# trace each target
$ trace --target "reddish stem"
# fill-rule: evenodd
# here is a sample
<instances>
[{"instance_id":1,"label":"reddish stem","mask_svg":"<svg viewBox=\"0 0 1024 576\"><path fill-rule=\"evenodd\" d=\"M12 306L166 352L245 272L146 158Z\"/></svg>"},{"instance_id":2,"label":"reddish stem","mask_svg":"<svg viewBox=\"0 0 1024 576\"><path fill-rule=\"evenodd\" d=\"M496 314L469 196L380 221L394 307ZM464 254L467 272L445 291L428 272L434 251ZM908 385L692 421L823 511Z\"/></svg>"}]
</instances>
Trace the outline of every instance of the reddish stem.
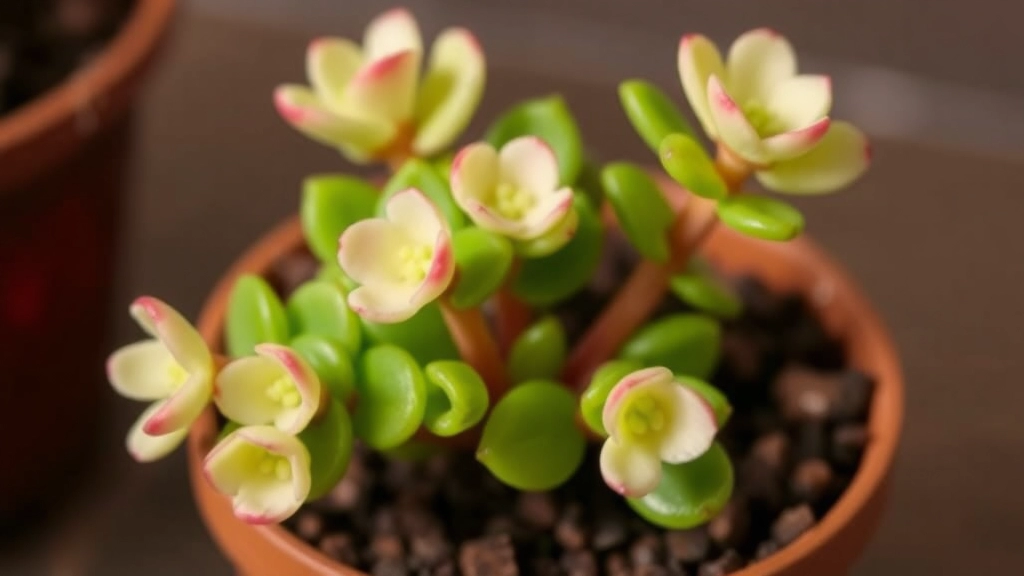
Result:
<instances>
[{"instance_id":1,"label":"reddish stem","mask_svg":"<svg viewBox=\"0 0 1024 576\"><path fill-rule=\"evenodd\" d=\"M508 387L504 365L498 345L490 331L480 308L457 309L445 297L439 300L443 317L462 359L476 370L486 384L492 403L503 396Z\"/></svg>"},{"instance_id":2,"label":"reddish stem","mask_svg":"<svg viewBox=\"0 0 1024 576\"><path fill-rule=\"evenodd\" d=\"M509 287L504 287L495 294L494 304L496 308L496 325L498 341L501 351L506 356L517 338L528 326L531 319L531 309L510 291Z\"/></svg>"}]
</instances>

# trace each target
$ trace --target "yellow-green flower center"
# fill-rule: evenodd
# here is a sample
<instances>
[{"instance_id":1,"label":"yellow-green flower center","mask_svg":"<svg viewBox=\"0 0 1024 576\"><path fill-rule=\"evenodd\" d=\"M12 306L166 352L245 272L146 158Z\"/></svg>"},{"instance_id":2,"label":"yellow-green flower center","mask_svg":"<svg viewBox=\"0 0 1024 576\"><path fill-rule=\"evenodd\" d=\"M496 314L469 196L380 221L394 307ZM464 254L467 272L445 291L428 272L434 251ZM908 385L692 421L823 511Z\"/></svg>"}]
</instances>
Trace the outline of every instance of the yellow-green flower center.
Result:
<instances>
[{"instance_id":1,"label":"yellow-green flower center","mask_svg":"<svg viewBox=\"0 0 1024 576\"><path fill-rule=\"evenodd\" d=\"M266 396L273 401L278 403L287 408L293 408L297 407L301 404L302 399L297 387L289 376L281 376L270 385L266 391Z\"/></svg>"},{"instance_id":2,"label":"yellow-green flower center","mask_svg":"<svg viewBox=\"0 0 1024 576\"><path fill-rule=\"evenodd\" d=\"M742 105L742 110L748 121L760 137L768 137L781 132L774 117L763 104L756 100L750 100Z\"/></svg>"},{"instance_id":3,"label":"yellow-green flower center","mask_svg":"<svg viewBox=\"0 0 1024 576\"><path fill-rule=\"evenodd\" d=\"M402 281L410 283L418 283L423 281L426 277L430 268L433 256L433 251L431 247L424 245L405 245L399 251L399 270Z\"/></svg>"},{"instance_id":4,"label":"yellow-green flower center","mask_svg":"<svg viewBox=\"0 0 1024 576\"><path fill-rule=\"evenodd\" d=\"M258 469L259 473L265 476L272 476L281 481L285 481L291 479L291 467L287 458L266 453L258 465Z\"/></svg>"},{"instance_id":5,"label":"yellow-green flower center","mask_svg":"<svg viewBox=\"0 0 1024 576\"><path fill-rule=\"evenodd\" d=\"M649 394L641 394L626 406L622 421L627 431L636 438L640 438L662 431L667 423L667 416L656 400Z\"/></svg>"},{"instance_id":6,"label":"yellow-green flower center","mask_svg":"<svg viewBox=\"0 0 1024 576\"><path fill-rule=\"evenodd\" d=\"M518 220L522 218L533 208L536 203L536 199L532 193L507 182L503 182L498 185L495 195L495 203L493 207L504 217L513 220Z\"/></svg>"},{"instance_id":7,"label":"yellow-green flower center","mask_svg":"<svg viewBox=\"0 0 1024 576\"><path fill-rule=\"evenodd\" d=\"M172 361L167 370L167 374L168 378L171 383L172 392L176 391L189 379L189 374L180 364Z\"/></svg>"}]
</instances>

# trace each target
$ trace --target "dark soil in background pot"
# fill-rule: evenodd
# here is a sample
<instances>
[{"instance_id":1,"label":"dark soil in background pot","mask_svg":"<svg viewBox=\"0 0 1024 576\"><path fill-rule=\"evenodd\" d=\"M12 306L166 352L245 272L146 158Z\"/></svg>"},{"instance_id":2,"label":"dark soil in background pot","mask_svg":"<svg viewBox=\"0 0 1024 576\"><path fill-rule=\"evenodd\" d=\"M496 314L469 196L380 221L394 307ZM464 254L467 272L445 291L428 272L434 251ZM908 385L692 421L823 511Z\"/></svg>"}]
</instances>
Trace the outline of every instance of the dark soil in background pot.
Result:
<instances>
[{"instance_id":1,"label":"dark soil in background pot","mask_svg":"<svg viewBox=\"0 0 1024 576\"><path fill-rule=\"evenodd\" d=\"M830 509L855 474L867 439L866 421L873 385L869 376L847 368L842 344L829 337L800 295L772 293L755 278L734 279L745 306L741 318L724 323L722 359L711 381L729 397L735 412L719 436L736 469L736 487L729 505L707 525L688 531L668 531L643 521L603 483L597 461L599 445L592 446L583 465L569 483L550 493L522 493L501 484L468 453L442 454L417 463L392 459L357 449L347 475L327 498L305 506L285 526L328 556L377 576L419 575L512 576L516 575L713 576L728 574L778 551L814 525ZM576 337L629 271L634 255L615 249L592 286L558 310L572 338ZM269 280L284 295L316 272L316 262L305 252L281 261ZM658 314L686 309L669 295Z\"/></svg>"},{"instance_id":2,"label":"dark soil in background pot","mask_svg":"<svg viewBox=\"0 0 1024 576\"><path fill-rule=\"evenodd\" d=\"M0 0L0 117L32 100L57 85L92 59L118 31L137 0Z\"/></svg>"}]
</instances>

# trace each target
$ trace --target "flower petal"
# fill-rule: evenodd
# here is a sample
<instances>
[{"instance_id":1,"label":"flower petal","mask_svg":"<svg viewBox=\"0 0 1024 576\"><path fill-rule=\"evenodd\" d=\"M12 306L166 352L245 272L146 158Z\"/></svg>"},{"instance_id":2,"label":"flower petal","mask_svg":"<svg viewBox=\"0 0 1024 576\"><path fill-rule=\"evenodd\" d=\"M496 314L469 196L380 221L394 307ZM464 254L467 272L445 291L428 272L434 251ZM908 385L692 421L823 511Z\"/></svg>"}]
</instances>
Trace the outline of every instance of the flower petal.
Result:
<instances>
[{"instance_id":1,"label":"flower petal","mask_svg":"<svg viewBox=\"0 0 1024 576\"><path fill-rule=\"evenodd\" d=\"M451 282L455 271L455 265L450 237L444 230L438 232L433 248L433 256L430 267L424 280L410 298L411 305L418 309L436 299L447 289Z\"/></svg>"},{"instance_id":2,"label":"flower petal","mask_svg":"<svg viewBox=\"0 0 1024 576\"><path fill-rule=\"evenodd\" d=\"M419 156L430 156L444 149L466 128L481 99L486 79L486 64L484 55L476 39L471 32L462 28L451 28L442 32L432 46L426 74L420 88L415 115L418 124L412 150Z\"/></svg>"},{"instance_id":3,"label":"flower petal","mask_svg":"<svg viewBox=\"0 0 1024 576\"><path fill-rule=\"evenodd\" d=\"M758 101L763 105L777 84L796 75L797 65L795 52L787 39L775 31L768 28L759 28L743 34L736 39L731 46L727 57L728 83L733 96L740 102Z\"/></svg>"},{"instance_id":4,"label":"flower petal","mask_svg":"<svg viewBox=\"0 0 1024 576\"><path fill-rule=\"evenodd\" d=\"M448 234L448 225L441 211L419 189L410 188L394 194L386 203L385 210L388 220L400 229L414 241L420 244L433 245L440 233Z\"/></svg>"},{"instance_id":5,"label":"flower petal","mask_svg":"<svg viewBox=\"0 0 1024 576\"><path fill-rule=\"evenodd\" d=\"M202 370L190 373L184 383L167 399L157 403L157 408L143 425L143 431L152 436L158 436L186 429L194 422L209 403L212 395L213 386L212 382L213 378L212 372Z\"/></svg>"},{"instance_id":6,"label":"flower petal","mask_svg":"<svg viewBox=\"0 0 1024 576\"><path fill-rule=\"evenodd\" d=\"M609 394L602 411L602 422L610 437L617 437L618 413L625 400L639 388L672 381L673 375L669 369L660 366L656 366L632 372L621 379L612 389Z\"/></svg>"},{"instance_id":7,"label":"flower petal","mask_svg":"<svg viewBox=\"0 0 1024 576\"><path fill-rule=\"evenodd\" d=\"M553 230L557 225L565 220L566 216L573 207L573 193L571 188L566 187L540 197L538 202L521 220L522 227L521 232L515 237L522 240L529 240L537 238Z\"/></svg>"},{"instance_id":8,"label":"flower petal","mask_svg":"<svg viewBox=\"0 0 1024 576\"><path fill-rule=\"evenodd\" d=\"M370 286L361 286L350 292L347 300L350 308L361 317L369 321L377 323L396 323L404 321L412 317L420 309L412 304L413 297L419 287L413 285L385 284Z\"/></svg>"},{"instance_id":9,"label":"flower petal","mask_svg":"<svg viewBox=\"0 0 1024 576\"><path fill-rule=\"evenodd\" d=\"M667 463L676 464L690 461L704 454L710 447L717 432L717 423L713 409L694 390L673 381L659 386L658 403L667 413L667 425L658 448L658 454L661 460Z\"/></svg>"},{"instance_id":10,"label":"flower petal","mask_svg":"<svg viewBox=\"0 0 1024 576\"><path fill-rule=\"evenodd\" d=\"M382 147L392 139L396 132L395 126L383 120L369 117L343 116L329 110L309 88L296 85L284 85L278 87L274 93L275 106L280 116L292 126L307 136L323 144L343 148L357 155L369 156L371 152Z\"/></svg>"},{"instance_id":11,"label":"flower petal","mask_svg":"<svg viewBox=\"0 0 1024 576\"><path fill-rule=\"evenodd\" d=\"M358 71L363 61L362 50L353 42L345 38L324 37L312 41L307 49L306 60L307 75L316 95L325 107L337 113L344 114L343 103L345 90L349 82Z\"/></svg>"},{"instance_id":12,"label":"flower petal","mask_svg":"<svg viewBox=\"0 0 1024 576\"><path fill-rule=\"evenodd\" d=\"M549 145L543 140L535 136L523 136L514 139L505 144L499 152L500 172L499 181L506 182L532 192L540 198L545 194L554 192L559 183L559 175L557 158Z\"/></svg>"},{"instance_id":13,"label":"flower petal","mask_svg":"<svg viewBox=\"0 0 1024 576\"><path fill-rule=\"evenodd\" d=\"M354 114L364 115L398 125L408 122L413 117L419 74L421 53L411 50L397 52L378 60L374 60L365 66L353 77L346 90L344 103L345 109L352 110Z\"/></svg>"},{"instance_id":14,"label":"flower petal","mask_svg":"<svg viewBox=\"0 0 1024 576\"><path fill-rule=\"evenodd\" d=\"M604 441L600 455L600 467L603 478L610 488L621 495L632 498L641 497L656 489L662 478L661 463L656 455L643 447L619 442L613 438L609 438Z\"/></svg>"},{"instance_id":15,"label":"flower petal","mask_svg":"<svg viewBox=\"0 0 1024 576\"><path fill-rule=\"evenodd\" d=\"M256 347L257 356L238 358L223 368L217 377L215 400L218 408L226 418L244 425L273 425L286 433L297 434L307 426L318 408L320 399L320 381L312 369L291 350L282 346L270 344L261 344ZM295 389L272 390L280 382L284 382ZM297 395L292 401L286 398L291 392Z\"/></svg>"},{"instance_id":16,"label":"flower petal","mask_svg":"<svg viewBox=\"0 0 1024 576\"><path fill-rule=\"evenodd\" d=\"M143 430L144 424L162 407L160 403L156 403L147 408L132 426L126 438L126 446L130 455L138 462L151 462L162 458L170 453L182 443L188 433L188 428L183 428L170 433L157 436L148 435Z\"/></svg>"},{"instance_id":17,"label":"flower petal","mask_svg":"<svg viewBox=\"0 0 1024 576\"><path fill-rule=\"evenodd\" d=\"M766 159L760 137L736 102L725 90L717 76L711 76L708 81L707 88L707 94L710 113L717 128L719 141L745 160L757 164L763 163Z\"/></svg>"},{"instance_id":18,"label":"flower petal","mask_svg":"<svg viewBox=\"0 0 1024 576\"><path fill-rule=\"evenodd\" d=\"M157 298L145 296L135 300L130 307L130 313L145 331L160 341L168 350L180 366L190 373L198 371L212 371L212 356L205 342L195 328L174 309Z\"/></svg>"},{"instance_id":19,"label":"flower petal","mask_svg":"<svg viewBox=\"0 0 1024 576\"><path fill-rule=\"evenodd\" d=\"M109 381L114 389L121 395L130 399L149 401L166 398L173 392L177 383L176 372L181 369L167 348L157 340L146 340L125 346L114 352L108 359L106 368Z\"/></svg>"},{"instance_id":20,"label":"flower petal","mask_svg":"<svg viewBox=\"0 0 1024 576\"><path fill-rule=\"evenodd\" d=\"M399 252L402 247L407 245L409 240L404 232L393 223L381 218L373 218L354 223L344 231L339 241L338 261L345 273L359 284L375 285L400 282L400 271Z\"/></svg>"},{"instance_id":21,"label":"flower petal","mask_svg":"<svg viewBox=\"0 0 1024 576\"><path fill-rule=\"evenodd\" d=\"M450 181L453 198L463 211L473 218L478 206L493 201L498 181L500 167L497 151L490 145L484 142L477 142L464 147L453 159L450 171Z\"/></svg>"},{"instance_id":22,"label":"flower petal","mask_svg":"<svg viewBox=\"0 0 1024 576\"><path fill-rule=\"evenodd\" d=\"M709 137L717 138L716 126L710 114L707 96L707 81L712 76L725 77L726 70L717 47L704 35L690 34L682 36L679 46L677 64L683 90L695 114Z\"/></svg>"},{"instance_id":23,"label":"flower petal","mask_svg":"<svg viewBox=\"0 0 1024 576\"><path fill-rule=\"evenodd\" d=\"M579 215L576 209L569 209L561 220L555 223L545 234L529 240L516 242L515 248L518 253L528 258L540 258L550 255L564 247L575 235L579 227Z\"/></svg>"},{"instance_id":24,"label":"flower petal","mask_svg":"<svg viewBox=\"0 0 1024 576\"><path fill-rule=\"evenodd\" d=\"M870 148L866 136L857 128L846 122L834 121L818 145L802 156L776 164L769 169L757 172L756 177L765 187L778 192L794 194L823 194L835 191L851 183L865 171L870 161Z\"/></svg>"},{"instance_id":25,"label":"flower petal","mask_svg":"<svg viewBox=\"0 0 1024 576\"><path fill-rule=\"evenodd\" d=\"M831 120L827 116L807 126L770 137L761 142L769 161L773 162L791 159L806 153L819 143L828 131Z\"/></svg>"},{"instance_id":26,"label":"flower petal","mask_svg":"<svg viewBox=\"0 0 1024 576\"><path fill-rule=\"evenodd\" d=\"M296 511L308 496L311 483L309 452L296 437L269 426L249 426L238 429L213 448L204 461L204 473L213 486L222 493L233 497L234 512L237 517L251 524L268 524L284 520ZM259 464L268 455L286 458L290 468L288 478L281 479L273 475L262 474L259 470Z\"/></svg>"},{"instance_id":27,"label":"flower petal","mask_svg":"<svg viewBox=\"0 0 1024 576\"><path fill-rule=\"evenodd\" d=\"M832 102L831 80L828 76L818 75L799 75L785 80L774 86L764 104L768 113L776 123L786 130L790 130L806 126L828 115Z\"/></svg>"},{"instance_id":28,"label":"flower petal","mask_svg":"<svg viewBox=\"0 0 1024 576\"><path fill-rule=\"evenodd\" d=\"M410 50L422 53L422 40L418 25L414 17L406 8L394 8L374 18L367 26L364 33L363 46L368 61L374 61L399 52Z\"/></svg>"},{"instance_id":29,"label":"flower petal","mask_svg":"<svg viewBox=\"0 0 1024 576\"><path fill-rule=\"evenodd\" d=\"M275 362L283 369L297 389L301 399L299 406L295 408L294 413L289 415L283 415L276 420L275 426L281 430L293 434L298 434L306 427L319 408L321 397L321 383L317 374L313 369L301 356L291 349L285 346L269 343L265 343L255 346L256 353Z\"/></svg>"}]
</instances>

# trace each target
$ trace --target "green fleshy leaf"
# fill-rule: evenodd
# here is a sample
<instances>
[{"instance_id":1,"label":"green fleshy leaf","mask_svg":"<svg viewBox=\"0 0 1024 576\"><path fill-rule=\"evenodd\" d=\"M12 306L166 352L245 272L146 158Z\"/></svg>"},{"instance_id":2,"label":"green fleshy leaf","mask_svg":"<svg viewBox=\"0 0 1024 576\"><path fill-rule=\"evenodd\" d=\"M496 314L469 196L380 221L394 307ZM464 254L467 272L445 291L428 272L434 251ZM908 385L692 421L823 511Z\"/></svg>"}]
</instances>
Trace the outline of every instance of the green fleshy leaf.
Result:
<instances>
[{"instance_id":1,"label":"green fleshy leaf","mask_svg":"<svg viewBox=\"0 0 1024 576\"><path fill-rule=\"evenodd\" d=\"M498 118L488 131L485 138L492 146L499 148L515 138L526 135L537 136L546 142L552 149L558 161L560 180L563 185L573 185L579 176L583 162L583 150L581 138L576 122L562 97L555 95L526 101L505 112L502 116Z\"/></svg>"},{"instance_id":2,"label":"green fleshy leaf","mask_svg":"<svg viewBox=\"0 0 1024 576\"><path fill-rule=\"evenodd\" d=\"M567 341L564 328L558 318L549 315L534 323L521 333L512 345L507 363L508 376L513 384L535 379L557 379L565 361L567 353Z\"/></svg>"},{"instance_id":3,"label":"green fleshy leaf","mask_svg":"<svg viewBox=\"0 0 1024 576\"><path fill-rule=\"evenodd\" d=\"M637 360L647 366L664 366L677 375L685 375L705 379L709 376L716 366L720 352L721 328L716 320L705 315L684 313L668 316L655 321L640 329L623 347L619 354L621 358Z\"/></svg>"},{"instance_id":4,"label":"green fleshy leaf","mask_svg":"<svg viewBox=\"0 0 1024 576\"><path fill-rule=\"evenodd\" d=\"M315 500L327 494L342 478L349 464L353 447L353 431L350 416L342 404L336 399L332 399L324 414L313 422L300 434L299 438L309 451L311 460L311 486L307 501Z\"/></svg>"},{"instance_id":5,"label":"green fleshy leaf","mask_svg":"<svg viewBox=\"0 0 1024 576\"><path fill-rule=\"evenodd\" d=\"M371 348L364 353L359 364L359 376L357 383L359 399L353 418L353 425L356 436L375 449L383 450L397 447L412 437L423 421L427 400L426 385L422 371L412 356L401 348L390 345L379 345Z\"/></svg>"},{"instance_id":6,"label":"green fleshy leaf","mask_svg":"<svg viewBox=\"0 0 1024 576\"><path fill-rule=\"evenodd\" d=\"M725 394L711 384L699 379L683 376L676 376L675 380L682 385L688 387L702 397L712 409L715 414L718 427L720 429L725 426L732 413L732 407Z\"/></svg>"},{"instance_id":7,"label":"green fleshy leaf","mask_svg":"<svg viewBox=\"0 0 1024 576\"><path fill-rule=\"evenodd\" d=\"M724 199L728 192L728 186L719 174L713 161L702 146L693 138L683 134L671 134L662 141L659 148L659 155L663 168L674 180L696 195L711 199Z\"/></svg>"},{"instance_id":8,"label":"green fleshy leaf","mask_svg":"<svg viewBox=\"0 0 1024 576\"><path fill-rule=\"evenodd\" d=\"M290 345L313 369L317 374L322 384L328 388L332 396L346 404L355 392L355 376L350 355L340 343L329 337L316 334L303 334L296 337L291 341Z\"/></svg>"},{"instance_id":9,"label":"green fleshy leaf","mask_svg":"<svg viewBox=\"0 0 1024 576\"><path fill-rule=\"evenodd\" d=\"M665 93L651 83L640 80L629 80L620 84L618 92L621 104L630 122L647 145L657 154L662 140L670 134L677 133L693 136L694 132L684 115Z\"/></svg>"},{"instance_id":10,"label":"green fleshy leaf","mask_svg":"<svg viewBox=\"0 0 1024 576\"><path fill-rule=\"evenodd\" d=\"M466 225L466 217L453 199L448 181L436 168L427 161L416 158L412 158L404 163L394 174L383 188L376 211L378 216L384 217L387 200L396 193L411 188L415 188L419 190L436 205L448 222L452 230L457 230Z\"/></svg>"},{"instance_id":11,"label":"green fleshy leaf","mask_svg":"<svg viewBox=\"0 0 1024 576\"><path fill-rule=\"evenodd\" d=\"M427 365L424 371L427 381L428 394L424 425L434 434L444 437L453 436L471 428L481 421L485 415L489 406L489 396L485 383L473 368L461 361L438 361Z\"/></svg>"},{"instance_id":12,"label":"green fleshy leaf","mask_svg":"<svg viewBox=\"0 0 1024 576\"><path fill-rule=\"evenodd\" d=\"M456 283L450 297L452 304L459 308L468 308L478 306L485 301L501 287L512 265L513 253L511 242L502 236L474 226L461 229L453 235L452 243L457 270Z\"/></svg>"},{"instance_id":13,"label":"green fleshy leaf","mask_svg":"<svg viewBox=\"0 0 1024 576\"><path fill-rule=\"evenodd\" d=\"M600 366L592 378L580 401L580 409L584 421L590 429L600 436L607 437L607 432L603 424L603 408L612 389L623 377L644 367L639 361L618 359L607 362Z\"/></svg>"},{"instance_id":14,"label":"green fleshy leaf","mask_svg":"<svg viewBox=\"0 0 1024 576\"><path fill-rule=\"evenodd\" d=\"M782 201L764 196L745 194L728 197L718 203L717 212L723 223L741 233L759 239L775 241L786 241L798 236L804 228L804 217L798 209Z\"/></svg>"},{"instance_id":15,"label":"green fleshy leaf","mask_svg":"<svg viewBox=\"0 0 1024 576\"><path fill-rule=\"evenodd\" d=\"M603 248L603 232L600 220L596 212L584 196L576 194L573 208L577 211L579 221L576 234L562 249L546 257L524 260L519 273L513 283L513 292L528 304L540 307L546 307L563 300L582 288L590 281L601 259Z\"/></svg>"},{"instance_id":16,"label":"green fleshy leaf","mask_svg":"<svg viewBox=\"0 0 1024 576\"><path fill-rule=\"evenodd\" d=\"M223 440L232 433L241 427L240 423L228 420L224 425L220 431L217 437L216 444Z\"/></svg>"},{"instance_id":17,"label":"green fleshy leaf","mask_svg":"<svg viewBox=\"0 0 1024 576\"><path fill-rule=\"evenodd\" d=\"M690 272L672 277L670 284L672 292L682 301L700 311L725 319L733 319L739 316L742 310L742 302L738 296L731 287L710 276L695 272Z\"/></svg>"},{"instance_id":18,"label":"green fleshy leaf","mask_svg":"<svg viewBox=\"0 0 1024 576\"><path fill-rule=\"evenodd\" d=\"M568 480L582 462L586 444L583 435L574 425L575 399L571 391L561 384L547 381L533 381L517 385L496 404L485 426L476 457L503 483L520 490L538 491L552 489Z\"/></svg>"},{"instance_id":19,"label":"green fleshy leaf","mask_svg":"<svg viewBox=\"0 0 1024 576\"><path fill-rule=\"evenodd\" d=\"M644 169L629 163L621 162L608 165L602 170L601 179L607 200L614 210L621 227L626 236L644 258L658 262L665 262L669 259L670 251L667 233L674 219L674 214L660 189Z\"/></svg>"},{"instance_id":20,"label":"green fleshy leaf","mask_svg":"<svg viewBox=\"0 0 1024 576\"><path fill-rule=\"evenodd\" d=\"M628 498L627 502L639 515L650 522L668 529L686 529L701 525L715 516L724 508L732 494L734 479L733 469L725 450L716 442L705 454L695 460L681 464L662 464L663 478L656 490L641 498Z\"/></svg>"},{"instance_id":21,"label":"green fleshy leaf","mask_svg":"<svg viewBox=\"0 0 1024 576\"><path fill-rule=\"evenodd\" d=\"M262 343L287 344L289 337L289 328L284 308L279 298L273 289L263 278L253 275L245 275L238 278L233 288L229 299L225 324L225 336L227 352L233 357L247 356L255 353L255 346Z\"/></svg>"},{"instance_id":22,"label":"green fleshy leaf","mask_svg":"<svg viewBox=\"0 0 1024 576\"><path fill-rule=\"evenodd\" d=\"M287 302L286 310L291 328L292 334L314 334L329 337L341 344L351 357L358 354L362 345L362 331L358 316L348 307L345 295L336 283L320 280L313 280L305 283L294 292Z\"/></svg>"},{"instance_id":23,"label":"green fleshy leaf","mask_svg":"<svg viewBox=\"0 0 1024 576\"><path fill-rule=\"evenodd\" d=\"M379 197L377 189L369 183L359 178L343 175L320 175L306 178L303 184L303 193L300 211L302 226L307 243L313 253L323 262L336 262L338 250L338 240L346 228L355 222L372 217Z\"/></svg>"},{"instance_id":24,"label":"green fleshy leaf","mask_svg":"<svg viewBox=\"0 0 1024 576\"><path fill-rule=\"evenodd\" d=\"M372 344L393 344L407 350L422 365L437 360L456 359L460 357L437 304L431 303L424 307L412 317L401 323L372 323L360 317L366 339Z\"/></svg>"}]
</instances>

